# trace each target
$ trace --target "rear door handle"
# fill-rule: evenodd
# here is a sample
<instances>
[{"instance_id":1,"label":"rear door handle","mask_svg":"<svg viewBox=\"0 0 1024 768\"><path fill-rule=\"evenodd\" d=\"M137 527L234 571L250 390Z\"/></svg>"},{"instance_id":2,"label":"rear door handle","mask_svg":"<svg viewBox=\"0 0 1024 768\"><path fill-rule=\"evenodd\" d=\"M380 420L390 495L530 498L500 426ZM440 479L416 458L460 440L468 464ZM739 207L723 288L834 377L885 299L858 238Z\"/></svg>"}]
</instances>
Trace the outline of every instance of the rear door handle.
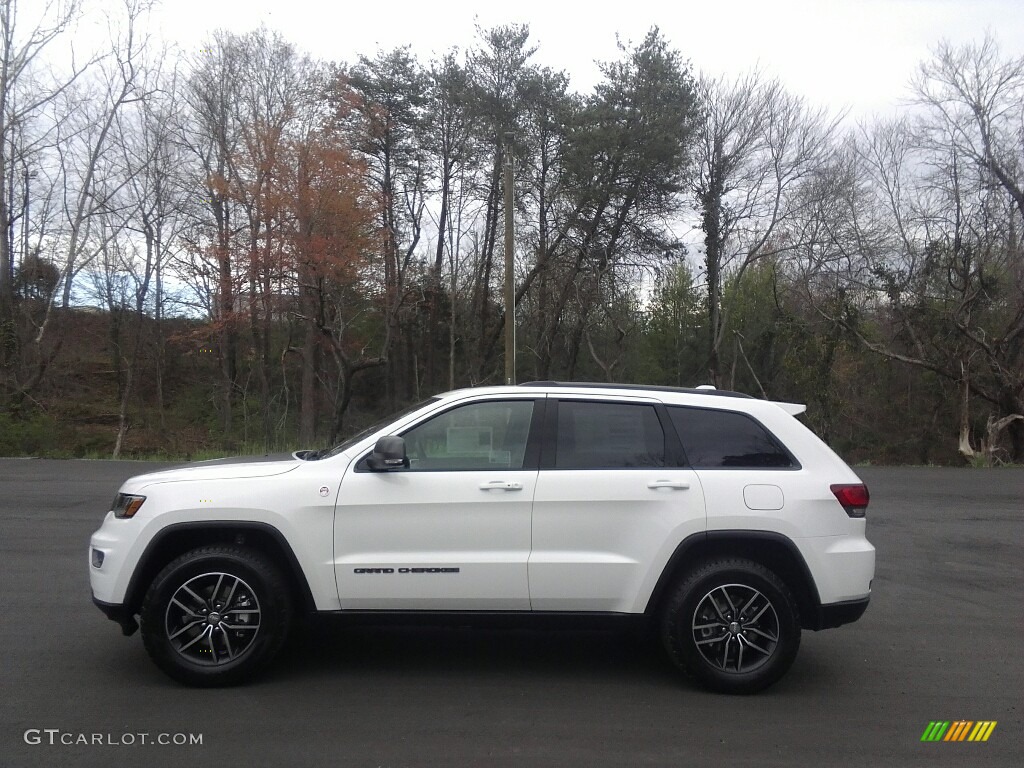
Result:
<instances>
[{"instance_id":1,"label":"rear door handle","mask_svg":"<svg viewBox=\"0 0 1024 768\"><path fill-rule=\"evenodd\" d=\"M690 485L688 481L660 480L648 482L647 487L654 490L663 488L667 489L682 490L689 489Z\"/></svg>"},{"instance_id":2,"label":"rear door handle","mask_svg":"<svg viewBox=\"0 0 1024 768\"><path fill-rule=\"evenodd\" d=\"M479 487L482 490L494 490L517 491L522 490L523 486L521 482L515 481L494 480L482 483Z\"/></svg>"}]
</instances>

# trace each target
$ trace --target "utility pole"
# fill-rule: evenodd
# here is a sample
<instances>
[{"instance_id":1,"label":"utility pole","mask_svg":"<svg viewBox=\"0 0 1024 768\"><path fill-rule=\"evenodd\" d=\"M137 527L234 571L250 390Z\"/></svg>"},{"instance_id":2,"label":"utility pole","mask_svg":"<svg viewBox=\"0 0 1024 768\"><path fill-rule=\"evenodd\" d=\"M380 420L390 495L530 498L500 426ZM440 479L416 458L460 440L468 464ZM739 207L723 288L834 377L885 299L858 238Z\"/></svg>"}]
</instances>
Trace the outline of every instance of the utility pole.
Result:
<instances>
[{"instance_id":1,"label":"utility pole","mask_svg":"<svg viewBox=\"0 0 1024 768\"><path fill-rule=\"evenodd\" d=\"M505 209L504 226L505 278L505 383L511 385L516 383L515 364L515 297L514 274L514 225L513 160L511 150L513 134L506 131L504 146L504 205Z\"/></svg>"}]
</instances>

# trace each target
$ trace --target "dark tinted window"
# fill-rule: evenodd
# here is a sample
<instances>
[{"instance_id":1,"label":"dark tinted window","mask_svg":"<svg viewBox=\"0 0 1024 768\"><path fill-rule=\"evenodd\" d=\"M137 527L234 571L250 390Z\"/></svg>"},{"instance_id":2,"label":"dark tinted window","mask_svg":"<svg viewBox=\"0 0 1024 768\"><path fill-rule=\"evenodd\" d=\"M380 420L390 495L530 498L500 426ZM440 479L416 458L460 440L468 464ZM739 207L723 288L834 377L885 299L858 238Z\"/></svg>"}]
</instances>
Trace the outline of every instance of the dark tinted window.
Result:
<instances>
[{"instance_id":1,"label":"dark tinted window","mask_svg":"<svg viewBox=\"0 0 1024 768\"><path fill-rule=\"evenodd\" d=\"M793 467L792 460L771 435L757 422L745 414L723 411L676 407L670 407L669 412L689 462L694 468L756 468Z\"/></svg>"},{"instance_id":2,"label":"dark tinted window","mask_svg":"<svg viewBox=\"0 0 1024 768\"><path fill-rule=\"evenodd\" d=\"M562 402L558 405L558 418L555 467L563 469L658 467L665 465L665 438L654 407L647 405L620 404L596 402Z\"/></svg>"}]
</instances>

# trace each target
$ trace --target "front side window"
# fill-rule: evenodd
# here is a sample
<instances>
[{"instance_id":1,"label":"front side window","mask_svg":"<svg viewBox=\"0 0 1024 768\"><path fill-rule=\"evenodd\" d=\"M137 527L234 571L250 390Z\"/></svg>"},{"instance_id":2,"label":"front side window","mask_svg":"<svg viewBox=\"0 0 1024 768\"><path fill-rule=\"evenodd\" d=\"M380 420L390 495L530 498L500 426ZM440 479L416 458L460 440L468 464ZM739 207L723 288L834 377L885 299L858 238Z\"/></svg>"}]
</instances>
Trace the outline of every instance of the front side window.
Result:
<instances>
[{"instance_id":1,"label":"front side window","mask_svg":"<svg viewBox=\"0 0 1024 768\"><path fill-rule=\"evenodd\" d=\"M561 401L558 406L556 453L554 467L560 469L609 469L665 466L665 436L654 407L650 405L595 402L573 402Z\"/></svg>"},{"instance_id":2,"label":"front side window","mask_svg":"<svg viewBox=\"0 0 1024 768\"><path fill-rule=\"evenodd\" d=\"M403 434L411 471L451 471L517 469L523 469L534 405L532 400L478 402L456 407L412 428Z\"/></svg>"},{"instance_id":3,"label":"front side window","mask_svg":"<svg viewBox=\"0 0 1024 768\"><path fill-rule=\"evenodd\" d=\"M767 431L761 424L745 414L727 411L669 406L668 411L690 465L695 468L789 468L795 466L791 457Z\"/></svg>"}]
</instances>

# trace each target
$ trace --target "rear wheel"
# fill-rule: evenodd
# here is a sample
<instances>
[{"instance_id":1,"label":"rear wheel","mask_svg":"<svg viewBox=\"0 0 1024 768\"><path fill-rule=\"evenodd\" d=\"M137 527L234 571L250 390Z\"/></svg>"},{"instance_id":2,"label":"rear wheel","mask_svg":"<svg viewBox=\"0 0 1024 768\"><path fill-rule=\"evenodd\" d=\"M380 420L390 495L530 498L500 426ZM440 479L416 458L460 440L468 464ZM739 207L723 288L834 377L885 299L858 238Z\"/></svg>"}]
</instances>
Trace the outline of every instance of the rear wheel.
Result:
<instances>
[{"instance_id":1,"label":"rear wheel","mask_svg":"<svg viewBox=\"0 0 1024 768\"><path fill-rule=\"evenodd\" d=\"M292 613L288 585L279 568L261 553L250 549L233 546L206 546L185 553L167 565L157 576L147 592L140 614L142 635L147 651L158 667L171 677L186 684L200 686L231 685L250 678L268 664L279 651L287 635Z\"/></svg>"},{"instance_id":2,"label":"rear wheel","mask_svg":"<svg viewBox=\"0 0 1024 768\"><path fill-rule=\"evenodd\" d=\"M711 690L728 693L751 693L764 689L779 679L790 667L800 646L800 625L795 600L787 587L772 571L753 561L729 558L705 563L688 574L670 595L662 616L662 638L669 655L675 664Z\"/></svg>"}]
</instances>

